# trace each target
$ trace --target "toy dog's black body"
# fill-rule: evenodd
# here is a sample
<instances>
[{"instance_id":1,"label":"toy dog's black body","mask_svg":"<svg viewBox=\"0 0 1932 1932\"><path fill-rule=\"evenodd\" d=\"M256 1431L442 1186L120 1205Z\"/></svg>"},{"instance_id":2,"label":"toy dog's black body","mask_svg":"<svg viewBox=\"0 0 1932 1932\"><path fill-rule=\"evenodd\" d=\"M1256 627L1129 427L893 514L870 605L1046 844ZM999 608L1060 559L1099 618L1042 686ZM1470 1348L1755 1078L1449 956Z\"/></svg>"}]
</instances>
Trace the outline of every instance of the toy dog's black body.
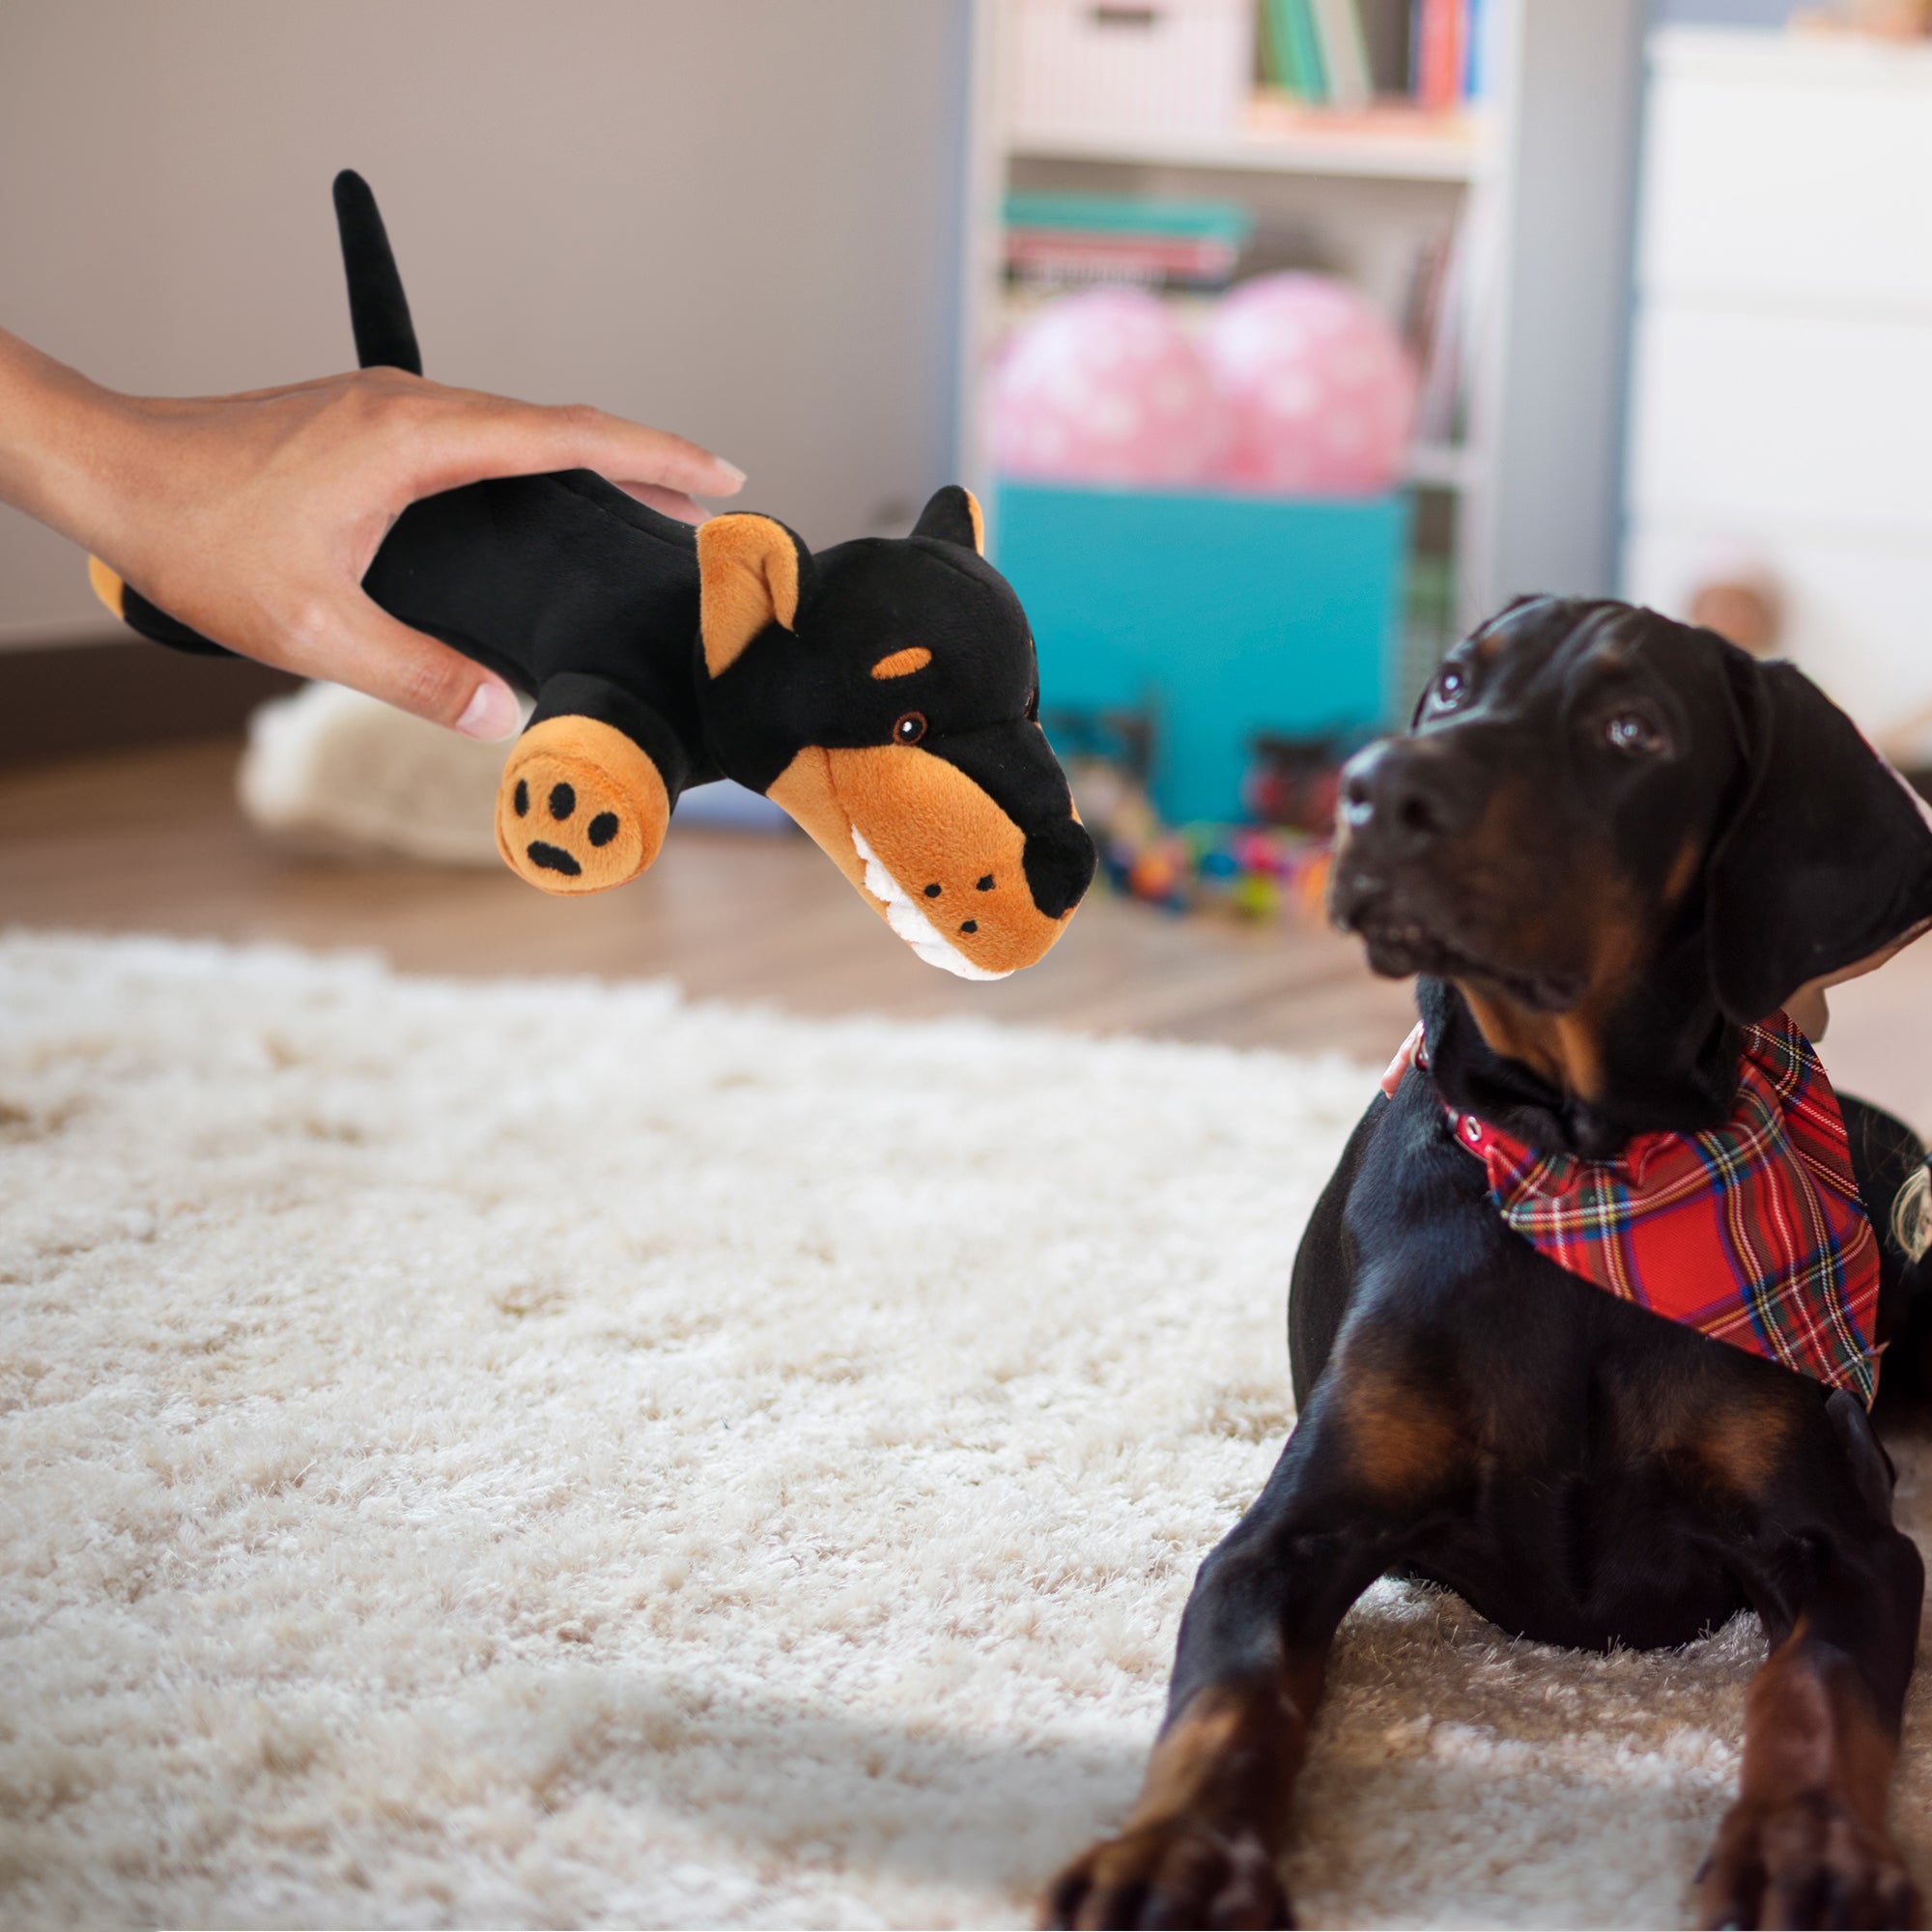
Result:
<instances>
[{"instance_id":1,"label":"toy dog's black body","mask_svg":"<svg viewBox=\"0 0 1932 1932\"><path fill-rule=\"evenodd\" d=\"M1878 951L1932 914L1932 838L1903 790L1823 698L1784 667L1759 667L1715 639L1621 607L1541 603L1506 614L1453 655L1411 737L1372 748L1347 773L1332 907L1384 972L1418 971L1429 1059L1368 1107L1310 1221L1294 1264L1289 1323L1298 1423L1262 1496L1203 1568L1183 1620L1167 1720L1141 1803L1124 1833L1069 1867L1048 1903L1060 1923L1184 1925L1289 1923L1277 1864L1330 1638L1353 1599L1391 1570L1443 1582L1509 1633L1577 1647L1677 1645L1755 1608L1773 1651L1750 1694L1743 1789L1703 1877L1702 1906L1712 1924L1909 1923L1917 1897L1885 1832L1886 1788L1916 1644L1923 1582L1918 1550L1891 1523L1889 1467L1858 1401L1578 1281L1508 1228L1445 1115L1444 1101L1545 1151L1608 1157L1635 1131L1714 1127L1727 1118L1736 1083L1740 1023ZM1890 1233L1894 1201L1924 1156L1911 1131L1876 1108L1842 1102L1858 1184L1883 1245L1879 1327L1889 1395L1912 1378L1921 1353L1932 1269L1908 1258Z\"/></svg>"},{"instance_id":2,"label":"toy dog's black body","mask_svg":"<svg viewBox=\"0 0 1932 1932\"><path fill-rule=\"evenodd\" d=\"M773 518L731 514L695 528L653 510L589 471L481 481L411 505L387 535L364 580L368 594L390 614L452 646L536 698L536 711L506 770L497 811L498 845L514 870L548 892L582 893L623 882L651 864L680 791L727 775L781 803L921 955L969 977L998 977L1039 956L1058 937L1092 878L1094 853L1037 723L1037 675L1032 638L1018 599L981 554L979 506L957 486L938 491L907 539L860 539L815 554ZM366 184L345 171L334 191L359 362L421 374L421 357L382 219ZM185 650L217 649L104 572L109 604L142 634Z\"/></svg>"}]
</instances>

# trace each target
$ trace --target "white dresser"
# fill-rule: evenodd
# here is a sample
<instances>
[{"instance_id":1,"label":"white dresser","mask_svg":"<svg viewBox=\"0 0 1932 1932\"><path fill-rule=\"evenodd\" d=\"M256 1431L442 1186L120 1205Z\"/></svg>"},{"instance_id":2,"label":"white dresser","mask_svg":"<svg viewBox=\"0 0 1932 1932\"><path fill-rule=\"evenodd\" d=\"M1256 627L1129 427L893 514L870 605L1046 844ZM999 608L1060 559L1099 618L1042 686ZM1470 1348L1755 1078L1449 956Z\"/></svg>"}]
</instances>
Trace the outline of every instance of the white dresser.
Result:
<instances>
[{"instance_id":1,"label":"white dresser","mask_svg":"<svg viewBox=\"0 0 1932 1932\"><path fill-rule=\"evenodd\" d=\"M1652 71L1640 207L1622 577L1627 597L1683 616L1697 586L1743 557L1762 563L1784 594L1779 654L1791 656L1876 736L1932 706L1932 45L1743 31L1662 29L1649 42Z\"/></svg>"}]
</instances>

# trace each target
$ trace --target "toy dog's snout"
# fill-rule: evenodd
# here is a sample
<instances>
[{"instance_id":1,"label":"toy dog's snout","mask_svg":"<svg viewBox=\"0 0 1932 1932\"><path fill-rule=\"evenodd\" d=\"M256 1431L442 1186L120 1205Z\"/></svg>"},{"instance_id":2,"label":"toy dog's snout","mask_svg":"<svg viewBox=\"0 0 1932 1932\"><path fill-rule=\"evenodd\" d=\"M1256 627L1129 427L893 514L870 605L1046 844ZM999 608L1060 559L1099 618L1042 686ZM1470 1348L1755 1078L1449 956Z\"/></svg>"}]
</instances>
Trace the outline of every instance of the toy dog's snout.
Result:
<instances>
[{"instance_id":1,"label":"toy dog's snout","mask_svg":"<svg viewBox=\"0 0 1932 1932\"><path fill-rule=\"evenodd\" d=\"M814 838L887 922L926 962L970 979L1001 978L1039 959L1059 939L1093 876L1096 857L1037 726L1022 721L1005 730L1009 762L1036 781L1033 807L987 787L942 748L807 749L767 790ZM1044 780L1049 771L1060 795L1055 802Z\"/></svg>"}]
</instances>

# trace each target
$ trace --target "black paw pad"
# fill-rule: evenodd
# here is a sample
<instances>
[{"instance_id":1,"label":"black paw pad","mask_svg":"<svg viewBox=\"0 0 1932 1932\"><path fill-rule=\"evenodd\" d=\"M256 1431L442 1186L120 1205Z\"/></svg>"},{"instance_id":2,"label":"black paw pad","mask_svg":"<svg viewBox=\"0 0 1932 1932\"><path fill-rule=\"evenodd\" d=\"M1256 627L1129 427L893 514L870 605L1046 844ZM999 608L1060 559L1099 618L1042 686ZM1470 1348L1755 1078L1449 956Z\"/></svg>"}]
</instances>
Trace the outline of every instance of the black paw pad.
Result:
<instances>
[{"instance_id":1,"label":"black paw pad","mask_svg":"<svg viewBox=\"0 0 1932 1932\"><path fill-rule=\"evenodd\" d=\"M527 846L527 855L531 863L541 868L553 870L564 875L573 877L581 875L582 868L577 859L568 852L545 841L537 840Z\"/></svg>"},{"instance_id":2,"label":"black paw pad","mask_svg":"<svg viewBox=\"0 0 1932 1932\"><path fill-rule=\"evenodd\" d=\"M959 930L963 933L971 934L978 931L978 922L974 920L967 920L961 923Z\"/></svg>"},{"instance_id":3,"label":"black paw pad","mask_svg":"<svg viewBox=\"0 0 1932 1932\"><path fill-rule=\"evenodd\" d=\"M527 815L530 804L528 787L526 781L520 779L517 782L513 796L514 809L519 818Z\"/></svg>"},{"instance_id":4,"label":"black paw pad","mask_svg":"<svg viewBox=\"0 0 1932 1932\"><path fill-rule=\"evenodd\" d=\"M600 848L608 844L616 837L619 830L619 819L615 813L608 810L594 815L587 828L587 837L591 846Z\"/></svg>"},{"instance_id":5,"label":"black paw pad","mask_svg":"<svg viewBox=\"0 0 1932 1932\"><path fill-rule=\"evenodd\" d=\"M942 886L937 883L926 884L923 890L923 895L929 898L939 896L942 891Z\"/></svg>"},{"instance_id":6,"label":"black paw pad","mask_svg":"<svg viewBox=\"0 0 1932 1932\"><path fill-rule=\"evenodd\" d=\"M549 810L554 820L562 821L568 819L576 809L577 797L574 788L568 782L558 782L552 787L549 797Z\"/></svg>"},{"instance_id":7,"label":"black paw pad","mask_svg":"<svg viewBox=\"0 0 1932 1932\"><path fill-rule=\"evenodd\" d=\"M995 886L995 877L990 873L980 878L976 883L976 890L982 892L987 892L993 890Z\"/></svg>"}]
</instances>

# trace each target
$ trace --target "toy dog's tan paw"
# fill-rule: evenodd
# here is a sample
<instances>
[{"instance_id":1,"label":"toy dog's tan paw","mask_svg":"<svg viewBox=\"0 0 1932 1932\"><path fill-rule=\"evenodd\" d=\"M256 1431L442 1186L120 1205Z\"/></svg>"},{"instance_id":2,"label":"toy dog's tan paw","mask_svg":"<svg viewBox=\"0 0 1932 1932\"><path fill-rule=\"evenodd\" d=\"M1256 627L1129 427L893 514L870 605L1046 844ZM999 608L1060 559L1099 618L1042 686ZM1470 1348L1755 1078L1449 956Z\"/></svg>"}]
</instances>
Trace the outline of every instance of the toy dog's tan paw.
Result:
<instances>
[{"instance_id":1,"label":"toy dog's tan paw","mask_svg":"<svg viewBox=\"0 0 1932 1932\"><path fill-rule=\"evenodd\" d=\"M591 718L568 715L550 718L530 727L517 743L505 766L498 790L496 822L497 848L514 872L545 892L560 895L592 894L626 882L649 867L661 846L671 811L668 791L654 761L622 731Z\"/></svg>"}]
</instances>

